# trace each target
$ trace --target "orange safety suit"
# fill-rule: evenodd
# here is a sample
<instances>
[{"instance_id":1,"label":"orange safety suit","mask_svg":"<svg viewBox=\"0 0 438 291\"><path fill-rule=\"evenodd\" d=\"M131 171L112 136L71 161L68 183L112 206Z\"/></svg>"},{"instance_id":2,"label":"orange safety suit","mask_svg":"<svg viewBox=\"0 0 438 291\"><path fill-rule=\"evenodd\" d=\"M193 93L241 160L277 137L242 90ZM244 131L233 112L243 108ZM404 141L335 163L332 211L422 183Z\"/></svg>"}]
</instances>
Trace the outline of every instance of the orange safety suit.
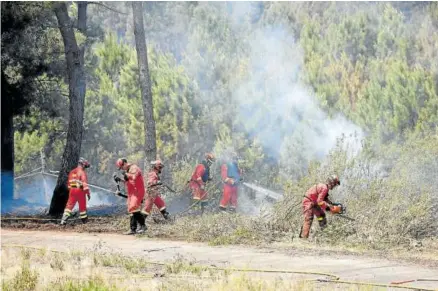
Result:
<instances>
[{"instance_id":1,"label":"orange safety suit","mask_svg":"<svg viewBox=\"0 0 438 291\"><path fill-rule=\"evenodd\" d=\"M237 204L238 184L240 180L242 174L242 170L238 166L236 162L230 162L232 163L223 164L221 167L221 174L222 180L224 184L222 201L221 199L220 204L220 208L225 209L227 208L228 204L231 204L230 207L231 210L235 210L237 208Z\"/></svg>"},{"instance_id":2,"label":"orange safety suit","mask_svg":"<svg viewBox=\"0 0 438 291\"><path fill-rule=\"evenodd\" d=\"M325 212L328 208L331 203L328 197L329 190L328 185L320 183L319 184L312 186L306 193L302 202L302 209L304 217L304 223L301 230L300 237L303 238L308 238L313 220L313 217L316 216L318 221L321 228L325 227L327 223Z\"/></svg>"},{"instance_id":3,"label":"orange safety suit","mask_svg":"<svg viewBox=\"0 0 438 291\"><path fill-rule=\"evenodd\" d=\"M161 212L165 210L166 209L166 205L163 199L160 197L159 186L158 184L160 180L157 170L154 168L148 173L147 192L147 196L145 200L145 203L144 208L142 212L147 215L150 215L154 203Z\"/></svg>"},{"instance_id":4,"label":"orange safety suit","mask_svg":"<svg viewBox=\"0 0 438 291\"><path fill-rule=\"evenodd\" d=\"M145 190L143 176L141 170L137 165L133 164L129 164L125 175L127 176L128 180L125 180L125 186L126 184L128 198L127 199L128 211L130 214L140 212L141 208L141 204L143 199L145 195Z\"/></svg>"},{"instance_id":5,"label":"orange safety suit","mask_svg":"<svg viewBox=\"0 0 438 291\"><path fill-rule=\"evenodd\" d=\"M87 219L86 195L90 195L90 191L89 189L87 175L85 171L82 166L78 166L69 173L68 177L67 184L69 191L69 197L64 212L64 216L68 217L72 215L70 214L78 201L79 206L80 218L83 219Z\"/></svg>"},{"instance_id":6,"label":"orange safety suit","mask_svg":"<svg viewBox=\"0 0 438 291\"><path fill-rule=\"evenodd\" d=\"M203 162L197 165L192 175L189 186L192 190L193 199L201 202L202 203L206 203L208 200L208 194L204 188L206 183L210 178L210 169L206 161L203 161Z\"/></svg>"}]
</instances>

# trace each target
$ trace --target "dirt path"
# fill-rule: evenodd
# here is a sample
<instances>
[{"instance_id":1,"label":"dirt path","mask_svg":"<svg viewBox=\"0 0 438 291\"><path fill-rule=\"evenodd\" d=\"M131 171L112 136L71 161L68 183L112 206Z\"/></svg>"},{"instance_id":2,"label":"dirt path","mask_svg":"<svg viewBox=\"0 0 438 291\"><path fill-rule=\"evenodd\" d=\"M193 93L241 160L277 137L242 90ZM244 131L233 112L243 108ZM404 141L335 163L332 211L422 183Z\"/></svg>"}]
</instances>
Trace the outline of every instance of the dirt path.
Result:
<instances>
[{"instance_id":1,"label":"dirt path","mask_svg":"<svg viewBox=\"0 0 438 291\"><path fill-rule=\"evenodd\" d=\"M438 269L381 259L344 255L310 255L301 251L295 251L287 253L269 248L257 248L238 246L226 246L214 247L201 243L194 243L152 240L147 238L143 238L113 234L70 233L49 231L19 231L1 229L1 245L8 245L14 244L47 248L64 251L71 249L80 250L97 250L101 252L115 252L127 255L141 255L150 260L157 261L169 261L178 256L182 256L187 259L194 259L198 264L235 267L311 271L330 273L339 276L341 280L370 282L388 284L393 281L400 281L416 279L433 279L438 280ZM405 285L438 290L438 282L424 282L420 281Z\"/></svg>"}]
</instances>

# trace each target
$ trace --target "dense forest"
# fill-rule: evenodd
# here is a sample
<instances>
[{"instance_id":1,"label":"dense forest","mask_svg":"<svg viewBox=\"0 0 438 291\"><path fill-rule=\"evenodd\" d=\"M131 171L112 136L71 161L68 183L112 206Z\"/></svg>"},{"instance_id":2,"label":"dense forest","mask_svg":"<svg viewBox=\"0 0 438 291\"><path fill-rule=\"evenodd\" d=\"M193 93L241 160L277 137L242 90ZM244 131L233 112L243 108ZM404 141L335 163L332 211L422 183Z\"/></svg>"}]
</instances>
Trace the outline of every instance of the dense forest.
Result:
<instances>
[{"instance_id":1,"label":"dense forest","mask_svg":"<svg viewBox=\"0 0 438 291\"><path fill-rule=\"evenodd\" d=\"M438 143L438 2L428 2L145 2L143 7L156 130L158 156L168 165L163 178L180 189L205 151L213 151L220 158L232 149L241 154L245 176L263 186L303 196L295 187L314 183L333 170L346 180L345 193L364 190L372 196L373 178L394 177L390 185L385 185L386 193L403 191L412 200L427 193L430 200L438 194L430 188L436 180ZM51 2L2 2L2 102L10 96L17 96L6 105L13 117L14 167L16 176L40 166L40 149L44 150L49 169L59 169L66 141L69 113L68 85L63 41ZM144 167L145 153L145 135L131 6L123 2L88 2L86 30L76 27L74 33L79 46L83 48L86 85L81 156L87 157L93 166L89 178L94 184L104 186L111 182L115 159L122 156ZM74 23L78 17L78 3L69 3L68 12ZM362 189L359 182L372 188ZM404 177L403 183L393 180Z\"/></svg>"}]
</instances>

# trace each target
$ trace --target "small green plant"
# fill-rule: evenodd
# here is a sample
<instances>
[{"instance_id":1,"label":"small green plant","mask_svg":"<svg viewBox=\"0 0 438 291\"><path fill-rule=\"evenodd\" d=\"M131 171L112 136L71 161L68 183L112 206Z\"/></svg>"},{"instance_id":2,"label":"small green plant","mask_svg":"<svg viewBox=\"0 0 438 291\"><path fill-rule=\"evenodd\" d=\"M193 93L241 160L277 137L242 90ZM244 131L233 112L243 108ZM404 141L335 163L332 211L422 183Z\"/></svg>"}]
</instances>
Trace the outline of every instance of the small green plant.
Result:
<instances>
[{"instance_id":1,"label":"small green plant","mask_svg":"<svg viewBox=\"0 0 438 291\"><path fill-rule=\"evenodd\" d=\"M30 266L28 261L23 261L21 268L15 275L11 280L5 281L2 282L2 290L7 291L28 291L35 290L38 280L38 272L34 270L31 270Z\"/></svg>"},{"instance_id":2,"label":"small green plant","mask_svg":"<svg viewBox=\"0 0 438 291\"><path fill-rule=\"evenodd\" d=\"M55 253L52 257L50 261L50 267L55 270L63 271L64 269L64 263L62 255Z\"/></svg>"},{"instance_id":3,"label":"small green plant","mask_svg":"<svg viewBox=\"0 0 438 291\"><path fill-rule=\"evenodd\" d=\"M53 283L48 290L55 291L109 291L124 290L119 287L112 284L110 285L107 284L104 279L98 276L93 276L85 280L74 280L70 278L61 278L56 281L58 282Z\"/></svg>"},{"instance_id":4,"label":"small green plant","mask_svg":"<svg viewBox=\"0 0 438 291\"><path fill-rule=\"evenodd\" d=\"M235 240L233 237L234 236L221 235L214 238L210 241L209 240L208 245L213 246L225 245L229 245L237 242Z\"/></svg>"},{"instance_id":5,"label":"small green plant","mask_svg":"<svg viewBox=\"0 0 438 291\"><path fill-rule=\"evenodd\" d=\"M46 256L47 252L48 251L44 248L42 248L38 250L37 253L38 257L42 258Z\"/></svg>"},{"instance_id":6,"label":"small green plant","mask_svg":"<svg viewBox=\"0 0 438 291\"><path fill-rule=\"evenodd\" d=\"M195 274L200 276L203 272L207 270L208 269L202 266L195 265L194 262L188 262L184 260L181 256L177 256L175 260L171 264L167 264L165 268L166 272L172 274L186 273L190 273Z\"/></svg>"},{"instance_id":7,"label":"small green plant","mask_svg":"<svg viewBox=\"0 0 438 291\"><path fill-rule=\"evenodd\" d=\"M27 248L21 248L21 249L20 253L23 260L29 260L31 257L31 250Z\"/></svg>"},{"instance_id":8,"label":"small green plant","mask_svg":"<svg viewBox=\"0 0 438 291\"><path fill-rule=\"evenodd\" d=\"M132 273L136 274L140 272L140 270L146 267L148 263L144 259L127 257L120 254L93 254L93 261L94 265L98 266L111 267L122 267Z\"/></svg>"}]
</instances>

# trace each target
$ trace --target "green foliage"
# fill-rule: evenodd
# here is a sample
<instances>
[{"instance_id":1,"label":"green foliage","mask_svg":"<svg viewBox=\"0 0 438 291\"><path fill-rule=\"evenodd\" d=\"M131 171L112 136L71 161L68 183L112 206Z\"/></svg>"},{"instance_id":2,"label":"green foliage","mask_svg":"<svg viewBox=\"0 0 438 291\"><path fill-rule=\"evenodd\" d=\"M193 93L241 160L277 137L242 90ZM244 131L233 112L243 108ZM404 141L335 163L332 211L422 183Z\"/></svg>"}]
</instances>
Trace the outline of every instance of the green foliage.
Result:
<instances>
[{"instance_id":1,"label":"green foliage","mask_svg":"<svg viewBox=\"0 0 438 291\"><path fill-rule=\"evenodd\" d=\"M28 291L35 290L38 282L38 272L30 268L29 261L23 260L20 270L16 272L15 276L11 279L6 281L7 280L2 280L2 290L9 291L19 291L23 290Z\"/></svg>"},{"instance_id":2,"label":"green foliage","mask_svg":"<svg viewBox=\"0 0 438 291\"><path fill-rule=\"evenodd\" d=\"M15 142L15 148L16 152L15 159L15 169L17 173L22 173L29 169L28 167L37 168L37 165L40 165L39 155L41 150L44 146L47 141L47 133L43 133L40 137L39 131L34 131L30 133L26 132L23 133L15 132L14 136Z\"/></svg>"},{"instance_id":3,"label":"green foliage","mask_svg":"<svg viewBox=\"0 0 438 291\"><path fill-rule=\"evenodd\" d=\"M315 90L322 104L327 110L334 111L339 110L373 134L385 140L402 136L406 130L411 131L415 129L425 130L436 125L436 115L431 111L437 98L434 82L434 73L429 64L419 65L420 53L412 47L425 47L436 46L437 30L431 27L429 17L417 21L421 23L421 33L425 33L425 27L429 27L427 41L424 34L417 34L418 27L414 24L410 25L405 21L403 14L390 4L369 5L368 9L359 9L353 12L341 12L340 21L332 22L327 27L321 26L318 21L306 20L300 39L305 55L306 80ZM329 9L323 13L322 19L332 20L333 10ZM430 51L425 51L431 58Z\"/></svg>"},{"instance_id":4,"label":"green foliage","mask_svg":"<svg viewBox=\"0 0 438 291\"><path fill-rule=\"evenodd\" d=\"M60 280L60 282L51 286L50 285L50 290L61 291L61 290L72 291L110 291L121 290L113 285L109 284L102 278L98 276L92 276L86 280L78 280L72 279Z\"/></svg>"},{"instance_id":5,"label":"green foliage","mask_svg":"<svg viewBox=\"0 0 438 291\"><path fill-rule=\"evenodd\" d=\"M436 79L438 68L438 5L434 3L417 4L413 3L326 3L265 3L258 18L253 10L222 3L170 3L148 3L145 8L149 68L151 77L159 157L167 163L163 175L172 181L174 188L183 189L195 166L207 151L214 151L219 160L212 168L213 177L218 181L220 164L231 150L237 151L243 158L241 165L247 178L270 188L284 188L289 202L277 207L277 218L296 226L301 225L301 211L291 211L289 203L299 204L305 191L312 185L325 180L328 173L336 172L348 183L337 192L364 225L346 224L339 233L335 223L318 236L333 242L340 239L353 243L365 242L377 248L382 241L404 244L409 240L423 237L434 226L430 207L425 207L436 192L429 182L434 180L436 169L436 127L438 123L438 89ZM144 126L136 54L133 46L132 15L122 16L93 5L88 16L97 42L86 55L87 87L82 155L87 157L95 167L91 171L91 182L107 184L116 157L123 156L144 167ZM11 61L16 54L23 56L30 45L18 46L21 40L32 43L34 33L38 49L29 51L30 57L54 66L52 72L31 80L45 85L41 100L25 114L15 117L16 171L20 173L39 165L36 157L42 147L49 154L53 168L60 159L67 126L66 117L55 118L44 109L50 108L60 116L66 116L66 88L61 78L55 78L60 60L55 51L63 46L57 29L33 25L31 30L12 43L1 60L10 82L21 82L26 71L24 63ZM315 107L329 118L341 114L366 131L367 139L359 156L353 157L346 148L343 137L327 157L322 157L318 150L304 142L315 120ZM315 93L317 105L304 112L287 111L277 120L263 120L267 116L273 116L283 106L275 103L280 94L288 102L292 93L265 89L273 77L284 78L288 83L301 82ZM265 144L253 134L268 123L273 123L271 131L277 131L276 123L293 121L289 129L281 134L281 148L274 160ZM277 67L273 59L265 64L258 64L258 48L271 44L269 38L256 41L260 30L273 39L273 44L284 43L284 38L294 37L294 45L274 47L275 55L285 56ZM206 236L208 241L235 241L232 228L226 237ZM27 6L24 14L39 15L41 7ZM212 188L211 195L216 199L222 191L218 185ZM123 11L130 10L122 2L114 6ZM240 114L242 107L249 108L251 115ZM208 233L208 229L196 225L201 234ZM99 39L99 28L109 30ZM53 14L46 23L53 21ZM324 143L317 139L314 144Z\"/></svg>"},{"instance_id":6,"label":"green foliage","mask_svg":"<svg viewBox=\"0 0 438 291\"><path fill-rule=\"evenodd\" d=\"M92 82L86 96L86 114L85 119L86 135L84 143L84 152L88 153L92 164L98 165L98 174L104 174L110 172L117 157L124 156L133 162L142 165L144 154L144 134L143 113L138 82L138 70L135 49L122 43L118 43L114 34L108 33L103 43L96 46L94 51L97 59L97 67L93 73ZM172 158L177 153L181 141L185 138L191 118L191 109L188 101L191 97L190 83L182 67L177 65L170 54L160 54L150 47L148 54L152 85L152 89L157 132L159 154L165 159Z\"/></svg>"}]
</instances>

